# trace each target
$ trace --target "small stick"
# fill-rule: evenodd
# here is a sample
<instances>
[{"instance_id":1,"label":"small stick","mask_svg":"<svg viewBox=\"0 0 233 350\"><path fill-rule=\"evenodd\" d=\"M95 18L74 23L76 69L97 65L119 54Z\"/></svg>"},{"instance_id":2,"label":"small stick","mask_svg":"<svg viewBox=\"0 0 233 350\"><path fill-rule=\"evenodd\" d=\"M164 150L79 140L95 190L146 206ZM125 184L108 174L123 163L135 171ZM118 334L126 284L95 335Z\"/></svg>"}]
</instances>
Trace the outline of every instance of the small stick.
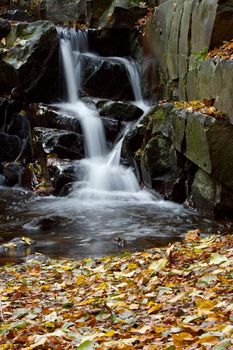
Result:
<instances>
[{"instance_id":1,"label":"small stick","mask_svg":"<svg viewBox=\"0 0 233 350\"><path fill-rule=\"evenodd\" d=\"M3 314L3 311L1 297L0 300L0 316L3 322L5 322Z\"/></svg>"}]
</instances>

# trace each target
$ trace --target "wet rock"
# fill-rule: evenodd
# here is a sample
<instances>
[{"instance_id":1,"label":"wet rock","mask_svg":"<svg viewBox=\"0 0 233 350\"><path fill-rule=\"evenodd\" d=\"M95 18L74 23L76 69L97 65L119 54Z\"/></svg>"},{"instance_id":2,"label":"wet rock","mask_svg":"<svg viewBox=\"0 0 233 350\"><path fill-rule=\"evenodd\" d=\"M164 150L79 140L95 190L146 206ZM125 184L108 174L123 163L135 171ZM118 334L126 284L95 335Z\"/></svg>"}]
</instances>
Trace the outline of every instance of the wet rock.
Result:
<instances>
[{"instance_id":1,"label":"wet rock","mask_svg":"<svg viewBox=\"0 0 233 350\"><path fill-rule=\"evenodd\" d=\"M17 184L22 187L28 189L32 190L33 176L31 170L24 166L22 163L14 161L15 162L3 162L2 164L2 168L5 184L8 186L13 186Z\"/></svg>"},{"instance_id":2,"label":"wet rock","mask_svg":"<svg viewBox=\"0 0 233 350\"><path fill-rule=\"evenodd\" d=\"M83 137L76 133L64 130L60 130L48 128L41 128L37 127L39 128L34 128L35 135L37 136L41 143L44 150L47 154L52 153L56 153L60 158L79 159L84 158L84 152Z\"/></svg>"},{"instance_id":3,"label":"wet rock","mask_svg":"<svg viewBox=\"0 0 233 350\"><path fill-rule=\"evenodd\" d=\"M54 97L58 95L58 68L59 38L54 24L48 21L39 21L31 23L16 23L12 24L10 33L7 37L7 43L6 50L2 51L0 56L0 67L1 71L0 80L0 93L8 93L15 87L24 90L26 98L30 101L39 101L50 102Z\"/></svg>"},{"instance_id":4,"label":"wet rock","mask_svg":"<svg viewBox=\"0 0 233 350\"><path fill-rule=\"evenodd\" d=\"M117 102L107 102L107 103L103 105L99 112L101 116L112 118L118 120L127 122L136 120L140 118L143 114L143 111L138 107L134 105L129 103Z\"/></svg>"},{"instance_id":5,"label":"wet rock","mask_svg":"<svg viewBox=\"0 0 233 350\"><path fill-rule=\"evenodd\" d=\"M9 186L13 186L20 183L25 169L21 164L16 162L11 162L13 163L4 163L3 166L3 174L5 178L6 184Z\"/></svg>"},{"instance_id":6,"label":"wet rock","mask_svg":"<svg viewBox=\"0 0 233 350\"><path fill-rule=\"evenodd\" d=\"M11 26L8 20L5 20L0 18L0 40L1 40L7 36L10 32Z\"/></svg>"},{"instance_id":7,"label":"wet rock","mask_svg":"<svg viewBox=\"0 0 233 350\"><path fill-rule=\"evenodd\" d=\"M101 117L104 127L107 141L111 143L113 143L116 139L119 133L122 129L124 125L124 123L122 123L118 120L102 117L102 119Z\"/></svg>"},{"instance_id":8,"label":"wet rock","mask_svg":"<svg viewBox=\"0 0 233 350\"><path fill-rule=\"evenodd\" d=\"M82 83L83 90L87 92L91 96L110 99L115 100L133 100L134 98L132 89L125 66L125 65L117 60L117 61L98 58L95 59L83 56L83 60L85 60L85 70L83 70Z\"/></svg>"},{"instance_id":9,"label":"wet rock","mask_svg":"<svg viewBox=\"0 0 233 350\"><path fill-rule=\"evenodd\" d=\"M0 255L7 256L24 256L31 253L34 248L34 246L36 242L27 237L16 237L7 243L1 244L0 247Z\"/></svg>"},{"instance_id":10,"label":"wet rock","mask_svg":"<svg viewBox=\"0 0 233 350\"><path fill-rule=\"evenodd\" d=\"M49 158L47 162L48 167L51 179L55 190L55 194L60 195L64 195L69 193L67 186L68 184L72 184L73 182L77 181L78 176L77 171L78 171L79 163L65 160L55 159Z\"/></svg>"},{"instance_id":11,"label":"wet rock","mask_svg":"<svg viewBox=\"0 0 233 350\"><path fill-rule=\"evenodd\" d=\"M29 119L31 127L39 127L52 128L70 131L80 134L82 134L80 123L77 117L75 118L67 113L45 105L39 104L41 105L32 104L29 108Z\"/></svg>"},{"instance_id":12,"label":"wet rock","mask_svg":"<svg viewBox=\"0 0 233 350\"><path fill-rule=\"evenodd\" d=\"M25 225L25 228L30 229L37 229L43 231L49 231L54 228L59 226L66 225L66 224L71 222L72 220L69 218L61 216L55 215L52 216L44 217L37 219L35 219L29 223Z\"/></svg>"}]
</instances>

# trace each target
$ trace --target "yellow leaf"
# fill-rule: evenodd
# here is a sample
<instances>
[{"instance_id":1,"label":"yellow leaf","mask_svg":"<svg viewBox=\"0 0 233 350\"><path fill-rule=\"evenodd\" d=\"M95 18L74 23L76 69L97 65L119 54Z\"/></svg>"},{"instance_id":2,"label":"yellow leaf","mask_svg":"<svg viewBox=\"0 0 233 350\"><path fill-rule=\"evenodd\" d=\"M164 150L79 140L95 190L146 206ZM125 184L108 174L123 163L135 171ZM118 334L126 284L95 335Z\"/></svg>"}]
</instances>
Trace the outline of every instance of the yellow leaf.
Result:
<instances>
[{"instance_id":1,"label":"yellow leaf","mask_svg":"<svg viewBox=\"0 0 233 350\"><path fill-rule=\"evenodd\" d=\"M130 270L134 270L138 267L135 263L131 263L126 267Z\"/></svg>"},{"instance_id":2,"label":"yellow leaf","mask_svg":"<svg viewBox=\"0 0 233 350\"><path fill-rule=\"evenodd\" d=\"M204 310L212 310L216 305L216 303L210 300L206 300L202 299L200 300L196 303L199 309Z\"/></svg>"},{"instance_id":3,"label":"yellow leaf","mask_svg":"<svg viewBox=\"0 0 233 350\"><path fill-rule=\"evenodd\" d=\"M85 281L85 277L80 275L81 276L78 276L75 282L76 285L80 285Z\"/></svg>"},{"instance_id":4,"label":"yellow leaf","mask_svg":"<svg viewBox=\"0 0 233 350\"><path fill-rule=\"evenodd\" d=\"M77 304L78 305L85 305L92 304L95 300L95 298L90 298L88 299L83 301Z\"/></svg>"},{"instance_id":5,"label":"yellow leaf","mask_svg":"<svg viewBox=\"0 0 233 350\"><path fill-rule=\"evenodd\" d=\"M71 266L67 266L67 265L63 267L64 272L65 271L69 271L73 270L73 267Z\"/></svg>"},{"instance_id":6,"label":"yellow leaf","mask_svg":"<svg viewBox=\"0 0 233 350\"><path fill-rule=\"evenodd\" d=\"M105 337L110 337L114 336L116 332L113 330L110 331L104 334Z\"/></svg>"},{"instance_id":7,"label":"yellow leaf","mask_svg":"<svg viewBox=\"0 0 233 350\"><path fill-rule=\"evenodd\" d=\"M190 333L184 332L182 332L178 334L174 334L172 335L175 345L180 346L181 346L188 342L192 342L193 341L193 337Z\"/></svg>"},{"instance_id":8,"label":"yellow leaf","mask_svg":"<svg viewBox=\"0 0 233 350\"><path fill-rule=\"evenodd\" d=\"M202 336L199 340L198 342L201 344L205 344L204 343L209 345L213 345L218 343L219 341L219 339L215 336L209 335L205 335L207 336Z\"/></svg>"},{"instance_id":9,"label":"yellow leaf","mask_svg":"<svg viewBox=\"0 0 233 350\"><path fill-rule=\"evenodd\" d=\"M155 313L162 308L162 305L160 304L155 304L155 305L151 307L148 311L148 313L149 315Z\"/></svg>"}]
</instances>

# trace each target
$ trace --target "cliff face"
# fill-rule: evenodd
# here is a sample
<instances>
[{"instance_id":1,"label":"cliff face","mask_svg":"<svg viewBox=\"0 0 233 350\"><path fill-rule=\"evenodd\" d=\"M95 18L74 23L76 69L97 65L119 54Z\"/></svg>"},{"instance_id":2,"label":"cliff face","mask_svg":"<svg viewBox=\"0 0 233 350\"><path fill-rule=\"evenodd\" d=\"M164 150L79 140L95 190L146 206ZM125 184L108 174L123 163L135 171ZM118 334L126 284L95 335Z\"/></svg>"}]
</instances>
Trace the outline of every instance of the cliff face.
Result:
<instances>
[{"instance_id":1,"label":"cliff face","mask_svg":"<svg viewBox=\"0 0 233 350\"><path fill-rule=\"evenodd\" d=\"M228 114L233 123L233 102L232 97L233 62L229 60L227 61L205 60L205 54L211 49L221 45L223 41L230 40L233 36L233 1L210 0L168 0L160 2L146 28L145 32L147 51L148 56L153 57L150 64L156 64L157 80L154 84L156 93L158 97L173 98L178 98L182 100L188 100L210 98L215 98L215 106Z\"/></svg>"}]
</instances>

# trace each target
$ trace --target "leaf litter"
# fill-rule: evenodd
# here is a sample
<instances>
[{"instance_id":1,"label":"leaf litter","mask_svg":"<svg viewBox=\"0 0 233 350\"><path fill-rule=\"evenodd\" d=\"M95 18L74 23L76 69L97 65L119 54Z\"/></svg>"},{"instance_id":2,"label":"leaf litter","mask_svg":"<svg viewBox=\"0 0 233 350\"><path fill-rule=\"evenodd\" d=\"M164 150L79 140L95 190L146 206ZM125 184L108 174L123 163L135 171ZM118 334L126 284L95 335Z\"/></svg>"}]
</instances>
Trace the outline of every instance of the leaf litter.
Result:
<instances>
[{"instance_id":1,"label":"leaf litter","mask_svg":"<svg viewBox=\"0 0 233 350\"><path fill-rule=\"evenodd\" d=\"M95 259L73 260L51 260L47 262L29 262L18 265L8 265L0 267L0 350L22 349L29 350L37 349L42 350L48 349L63 350L121 349L125 350L138 349L153 350L164 349L168 350L181 349L212 349L216 350L233 349L233 239L231 235L201 237L196 229L187 233L183 242L178 242L166 248L157 248L118 257L107 257Z\"/></svg>"}]
</instances>

